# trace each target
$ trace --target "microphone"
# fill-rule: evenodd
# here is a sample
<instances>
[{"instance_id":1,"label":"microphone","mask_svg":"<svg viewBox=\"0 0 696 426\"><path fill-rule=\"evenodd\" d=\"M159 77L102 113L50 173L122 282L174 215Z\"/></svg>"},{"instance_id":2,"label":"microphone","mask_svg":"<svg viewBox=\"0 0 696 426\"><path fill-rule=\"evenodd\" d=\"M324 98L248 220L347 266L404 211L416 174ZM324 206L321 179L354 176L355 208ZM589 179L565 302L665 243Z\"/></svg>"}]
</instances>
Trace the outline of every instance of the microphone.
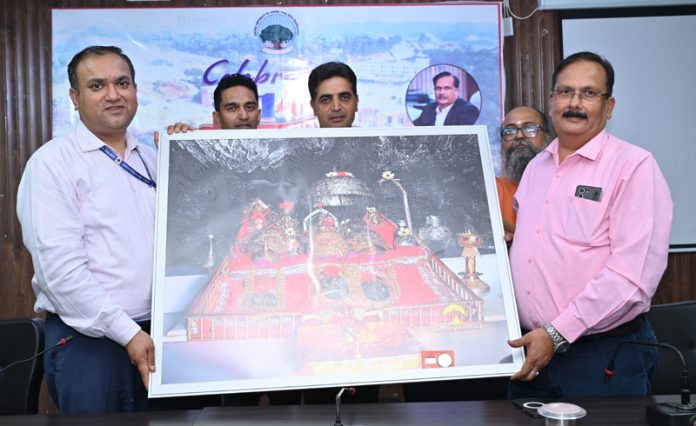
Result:
<instances>
[{"instance_id":1,"label":"microphone","mask_svg":"<svg viewBox=\"0 0 696 426\"><path fill-rule=\"evenodd\" d=\"M52 346L44 350L25 359L13 362L4 367L0 368L0 375L2 374L11 368L17 365L31 361L41 356L46 353L51 351L59 347L67 345L73 338L73 336L69 336L60 339L59 341Z\"/></svg>"},{"instance_id":2,"label":"microphone","mask_svg":"<svg viewBox=\"0 0 696 426\"><path fill-rule=\"evenodd\" d=\"M654 405L650 405L646 407L646 416L649 424L653 426L674 425L692 425L696 424L696 404L692 404L690 400L690 386L688 373L683 355L680 350L672 345L664 343L656 343L632 340L627 340L617 345L604 372L605 372L604 381L608 383L615 374L614 368L615 358L620 349L627 344L632 344L650 346L671 350L679 356L682 366L682 376L680 386L680 391L681 403L662 402Z\"/></svg>"},{"instance_id":3,"label":"microphone","mask_svg":"<svg viewBox=\"0 0 696 426\"><path fill-rule=\"evenodd\" d=\"M680 351L672 345L664 343L656 343L632 340L627 340L616 346L608 365L605 369L604 381L608 383L615 373L614 368L615 357L623 345L628 344L651 346L670 350L676 353L680 358L682 366L682 377L680 387L681 405L687 407L691 407L690 396L690 386L688 373L685 361Z\"/></svg>"},{"instance_id":4,"label":"microphone","mask_svg":"<svg viewBox=\"0 0 696 426\"><path fill-rule=\"evenodd\" d=\"M336 409L336 418L335 422L333 426L343 426L341 419L340 411L341 403L341 397L346 390L350 396L354 396L357 392L356 388L352 387L342 387L335 397Z\"/></svg>"}]
</instances>

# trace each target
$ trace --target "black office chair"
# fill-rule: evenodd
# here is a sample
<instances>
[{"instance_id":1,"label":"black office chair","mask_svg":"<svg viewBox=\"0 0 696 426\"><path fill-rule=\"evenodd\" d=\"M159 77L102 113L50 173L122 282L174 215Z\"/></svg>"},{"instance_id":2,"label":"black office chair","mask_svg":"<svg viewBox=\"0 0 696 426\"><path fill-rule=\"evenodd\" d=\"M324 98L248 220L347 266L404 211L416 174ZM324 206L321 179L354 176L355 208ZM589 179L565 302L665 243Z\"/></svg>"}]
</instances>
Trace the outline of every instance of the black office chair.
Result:
<instances>
[{"instance_id":1,"label":"black office chair","mask_svg":"<svg viewBox=\"0 0 696 426\"><path fill-rule=\"evenodd\" d=\"M43 376L43 362L42 355L30 360L30 358L43 351L44 343L43 321L39 318L27 318L23 319L0 319L0 372L0 411L0 415L13 415L34 414L38 413L38 402L41 383ZM16 363L26 359L30 361Z\"/></svg>"},{"instance_id":2,"label":"black office chair","mask_svg":"<svg viewBox=\"0 0 696 426\"><path fill-rule=\"evenodd\" d=\"M679 349L684 357L691 381L692 393L696 388L696 300L651 306L647 316L656 334L658 342L672 345ZM670 350L658 349L658 367L652 380L652 395L671 394L678 394L682 368L678 355Z\"/></svg>"}]
</instances>

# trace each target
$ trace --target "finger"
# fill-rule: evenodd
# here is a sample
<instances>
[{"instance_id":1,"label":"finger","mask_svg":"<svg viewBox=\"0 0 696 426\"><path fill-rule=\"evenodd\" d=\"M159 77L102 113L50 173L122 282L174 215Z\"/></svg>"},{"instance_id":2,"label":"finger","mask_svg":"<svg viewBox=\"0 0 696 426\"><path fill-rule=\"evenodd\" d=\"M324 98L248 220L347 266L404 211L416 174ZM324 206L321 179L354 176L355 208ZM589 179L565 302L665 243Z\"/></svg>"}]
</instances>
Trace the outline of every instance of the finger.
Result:
<instances>
[{"instance_id":1,"label":"finger","mask_svg":"<svg viewBox=\"0 0 696 426\"><path fill-rule=\"evenodd\" d=\"M527 357L520 369L513 377L516 379L520 379L524 380L524 379L529 377L532 373L540 370L536 360L531 357Z\"/></svg>"},{"instance_id":2,"label":"finger","mask_svg":"<svg viewBox=\"0 0 696 426\"><path fill-rule=\"evenodd\" d=\"M511 378L511 380L525 380L532 368L525 363L518 372L514 374Z\"/></svg>"},{"instance_id":3,"label":"finger","mask_svg":"<svg viewBox=\"0 0 696 426\"><path fill-rule=\"evenodd\" d=\"M512 340L508 340L508 345L514 348L518 348L524 346L523 338L519 338L519 339Z\"/></svg>"},{"instance_id":4,"label":"finger","mask_svg":"<svg viewBox=\"0 0 696 426\"><path fill-rule=\"evenodd\" d=\"M196 128L188 124L184 123L177 123L176 133L187 133L188 131L192 131L196 129Z\"/></svg>"},{"instance_id":5,"label":"finger","mask_svg":"<svg viewBox=\"0 0 696 426\"><path fill-rule=\"evenodd\" d=\"M146 361L144 361L139 363L138 368L139 372L145 388L147 390L149 390L149 374L150 372Z\"/></svg>"},{"instance_id":6,"label":"finger","mask_svg":"<svg viewBox=\"0 0 696 426\"><path fill-rule=\"evenodd\" d=\"M155 355L154 346L152 349L148 351L148 360L147 358L149 370L151 372L155 372L156 370L155 359Z\"/></svg>"},{"instance_id":7,"label":"finger","mask_svg":"<svg viewBox=\"0 0 696 426\"><path fill-rule=\"evenodd\" d=\"M524 376L521 371L518 371L518 372L514 374L511 376L511 380L513 380L513 381L522 379Z\"/></svg>"},{"instance_id":8,"label":"finger","mask_svg":"<svg viewBox=\"0 0 696 426\"><path fill-rule=\"evenodd\" d=\"M524 365L511 379L516 380L527 381L535 380L539 373L537 368Z\"/></svg>"},{"instance_id":9,"label":"finger","mask_svg":"<svg viewBox=\"0 0 696 426\"><path fill-rule=\"evenodd\" d=\"M532 368L526 377L527 382L528 381L532 381L536 379L540 372Z\"/></svg>"},{"instance_id":10,"label":"finger","mask_svg":"<svg viewBox=\"0 0 696 426\"><path fill-rule=\"evenodd\" d=\"M169 125L167 128L167 132L170 136L171 135L176 131L176 126L174 125Z\"/></svg>"},{"instance_id":11,"label":"finger","mask_svg":"<svg viewBox=\"0 0 696 426\"><path fill-rule=\"evenodd\" d=\"M520 376L519 380L522 381L527 382L532 381L536 378L536 374L535 374L531 372L526 375L524 375Z\"/></svg>"},{"instance_id":12,"label":"finger","mask_svg":"<svg viewBox=\"0 0 696 426\"><path fill-rule=\"evenodd\" d=\"M521 370L514 374L511 378L511 380L529 381L529 380L537 375L530 370L522 368Z\"/></svg>"},{"instance_id":13,"label":"finger","mask_svg":"<svg viewBox=\"0 0 696 426\"><path fill-rule=\"evenodd\" d=\"M158 148L159 144L159 133L160 132L156 131L154 133L154 143L157 148Z\"/></svg>"}]
</instances>

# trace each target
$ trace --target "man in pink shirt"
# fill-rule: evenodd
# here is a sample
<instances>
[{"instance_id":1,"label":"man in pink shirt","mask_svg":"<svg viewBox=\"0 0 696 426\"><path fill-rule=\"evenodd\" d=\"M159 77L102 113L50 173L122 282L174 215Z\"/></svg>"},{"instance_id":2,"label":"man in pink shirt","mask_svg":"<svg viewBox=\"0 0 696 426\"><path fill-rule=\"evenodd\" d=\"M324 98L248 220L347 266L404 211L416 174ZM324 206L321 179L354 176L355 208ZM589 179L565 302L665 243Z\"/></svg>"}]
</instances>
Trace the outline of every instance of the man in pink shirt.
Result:
<instances>
[{"instance_id":1,"label":"man in pink shirt","mask_svg":"<svg viewBox=\"0 0 696 426\"><path fill-rule=\"evenodd\" d=\"M672 216L672 202L669 189L652 155L607 133L605 127L615 105L612 93L614 74L611 64L600 56L589 52L579 52L563 60L553 73L550 113L558 137L528 164L515 196L517 211L517 226L510 256L511 267L523 336L508 343L513 347L526 347L527 358L520 371L511 377L509 397L563 398L598 395L644 395L648 393L656 358L655 347L627 344L619 352L615 362L615 379L604 381L604 371L617 345L626 340L655 341L655 335L643 314L649 310L651 299L666 267Z\"/></svg>"}]
</instances>

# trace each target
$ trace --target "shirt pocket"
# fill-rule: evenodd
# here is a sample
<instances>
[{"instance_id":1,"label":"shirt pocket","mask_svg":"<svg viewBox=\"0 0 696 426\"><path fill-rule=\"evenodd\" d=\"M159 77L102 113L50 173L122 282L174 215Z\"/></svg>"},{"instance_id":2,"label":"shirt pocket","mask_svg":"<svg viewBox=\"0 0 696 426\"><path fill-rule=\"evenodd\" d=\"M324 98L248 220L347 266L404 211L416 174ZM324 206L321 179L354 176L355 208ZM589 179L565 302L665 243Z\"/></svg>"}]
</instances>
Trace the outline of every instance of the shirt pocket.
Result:
<instances>
[{"instance_id":1,"label":"shirt pocket","mask_svg":"<svg viewBox=\"0 0 696 426\"><path fill-rule=\"evenodd\" d=\"M566 205L565 214L561 216L562 218L561 228L562 232L559 236L569 242L583 246L593 246L600 245L607 234L607 225L608 221L605 218L606 205L600 202L597 202L573 196L569 196Z\"/></svg>"}]
</instances>

